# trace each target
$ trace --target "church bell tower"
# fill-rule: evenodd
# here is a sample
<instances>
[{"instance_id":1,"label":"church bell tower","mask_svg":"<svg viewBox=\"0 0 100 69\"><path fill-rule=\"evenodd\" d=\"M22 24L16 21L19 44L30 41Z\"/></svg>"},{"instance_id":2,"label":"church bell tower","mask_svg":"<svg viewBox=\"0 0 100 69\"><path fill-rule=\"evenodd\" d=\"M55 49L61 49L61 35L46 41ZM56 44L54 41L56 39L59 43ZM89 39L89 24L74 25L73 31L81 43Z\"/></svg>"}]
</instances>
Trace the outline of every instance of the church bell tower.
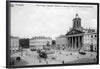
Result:
<instances>
[{"instance_id":1,"label":"church bell tower","mask_svg":"<svg viewBox=\"0 0 100 69\"><path fill-rule=\"evenodd\" d=\"M76 13L76 15L74 19L73 20L73 29L81 28L81 19L78 15L78 13Z\"/></svg>"}]
</instances>

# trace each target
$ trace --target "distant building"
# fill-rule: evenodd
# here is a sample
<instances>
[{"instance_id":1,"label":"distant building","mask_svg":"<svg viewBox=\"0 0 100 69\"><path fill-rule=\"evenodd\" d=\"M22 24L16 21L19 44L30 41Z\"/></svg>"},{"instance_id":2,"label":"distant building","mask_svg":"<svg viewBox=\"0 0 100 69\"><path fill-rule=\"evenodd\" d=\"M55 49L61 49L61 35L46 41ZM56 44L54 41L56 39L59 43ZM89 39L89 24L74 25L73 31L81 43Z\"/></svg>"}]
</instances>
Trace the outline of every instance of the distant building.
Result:
<instances>
[{"instance_id":1,"label":"distant building","mask_svg":"<svg viewBox=\"0 0 100 69\"><path fill-rule=\"evenodd\" d=\"M68 42L67 46L68 44L67 48L71 50L81 50L82 49L90 51L97 51L97 31L96 33L95 29L84 29L81 25L81 19L78 15L77 13L75 17L73 20L73 26L70 30L66 35L66 36L68 40L67 44Z\"/></svg>"},{"instance_id":2,"label":"distant building","mask_svg":"<svg viewBox=\"0 0 100 69\"><path fill-rule=\"evenodd\" d=\"M56 47L59 49L65 49L68 45L67 46L68 42L67 44L67 39L65 35L60 35L62 36L56 37Z\"/></svg>"},{"instance_id":3,"label":"distant building","mask_svg":"<svg viewBox=\"0 0 100 69\"><path fill-rule=\"evenodd\" d=\"M52 39L49 37L43 37L39 36L41 37L34 37L29 40L30 49L36 48L39 49L37 48L42 49L43 49L44 46L51 45L52 43Z\"/></svg>"},{"instance_id":4,"label":"distant building","mask_svg":"<svg viewBox=\"0 0 100 69\"><path fill-rule=\"evenodd\" d=\"M13 51L18 51L19 49L19 37L15 37L11 36L11 45L10 50Z\"/></svg>"}]
</instances>

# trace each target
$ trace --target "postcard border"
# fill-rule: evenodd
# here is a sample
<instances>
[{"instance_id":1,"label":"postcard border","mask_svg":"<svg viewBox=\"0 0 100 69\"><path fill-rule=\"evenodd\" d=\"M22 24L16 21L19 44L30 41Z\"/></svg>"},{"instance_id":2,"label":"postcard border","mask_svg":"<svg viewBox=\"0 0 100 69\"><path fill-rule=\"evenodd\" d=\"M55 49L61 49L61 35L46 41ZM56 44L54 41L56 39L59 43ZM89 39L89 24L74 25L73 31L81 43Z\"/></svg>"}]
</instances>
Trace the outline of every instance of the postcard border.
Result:
<instances>
[{"instance_id":1,"label":"postcard border","mask_svg":"<svg viewBox=\"0 0 100 69\"><path fill-rule=\"evenodd\" d=\"M95 3L83 2L58 2L44 1L6 1L6 68L20 68L33 67L45 67L58 66L70 66L83 65L92 65L99 64L99 3ZM58 64L44 65L35 65L21 66L10 66L9 62L10 62L9 58L10 59L9 55L9 51L10 47L9 49L10 45L10 41L9 43L10 39L10 2L21 3L38 3L51 4L75 4L88 5L97 5L97 38L98 36L97 41L97 63L82 63L68 64Z\"/></svg>"}]
</instances>

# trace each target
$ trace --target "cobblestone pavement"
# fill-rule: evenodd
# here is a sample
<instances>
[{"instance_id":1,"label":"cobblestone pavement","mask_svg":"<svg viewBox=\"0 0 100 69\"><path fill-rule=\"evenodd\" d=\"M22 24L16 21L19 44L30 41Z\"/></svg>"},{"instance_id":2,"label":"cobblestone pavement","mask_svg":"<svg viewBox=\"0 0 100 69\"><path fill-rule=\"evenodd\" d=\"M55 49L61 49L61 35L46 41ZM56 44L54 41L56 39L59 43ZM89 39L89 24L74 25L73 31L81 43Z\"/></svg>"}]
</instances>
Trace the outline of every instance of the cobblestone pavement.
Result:
<instances>
[{"instance_id":1,"label":"cobblestone pavement","mask_svg":"<svg viewBox=\"0 0 100 69\"><path fill-rule=\"evenodd\" d=\"M36 51L32 51L28 50L29 51L25 51L21 53L22 52L17 53L12 55L12 57L15 57L20 56L23 61L27 62L26 66L27 65L40 65L53 64L57 64L68 63L66 64L71 63L87 63L96 62L96 60L95 59L97 54L95 53L97 52L86 52L86 55L81 55L77 52L72 52L60 50L53 50L56 52L53 54L48 54L48 58L45 60L43 58L39 58L39 56L37 52ZM21 63L23 62L19 62L19 64ZM56 59L51 59L54 58Z\"/></svg>"}]
</instances>

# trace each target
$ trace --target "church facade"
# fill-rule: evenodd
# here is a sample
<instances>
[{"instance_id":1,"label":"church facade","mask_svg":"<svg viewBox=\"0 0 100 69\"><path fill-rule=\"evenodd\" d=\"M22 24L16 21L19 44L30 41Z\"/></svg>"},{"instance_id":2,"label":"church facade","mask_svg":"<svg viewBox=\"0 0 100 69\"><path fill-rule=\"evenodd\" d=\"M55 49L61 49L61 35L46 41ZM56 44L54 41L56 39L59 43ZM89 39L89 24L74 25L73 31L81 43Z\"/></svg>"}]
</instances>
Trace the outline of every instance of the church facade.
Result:
<instances>
[{"instance_id":1,"label":"church facade","mask_svg":"<svg viewBox=\"0 0 100 69\"><path fill-rule=\"evenodd\" d=\"M93 29L84 29L81 25L81 19L78 15L77 13L75 17L73 20L73 27L69 30L71 31L67 32L66 36L65 34L67 41L68 45L67 43L67 48L65 49L72 50L82 50L80 49L91 51L97 51L97 32Z\"/></svg>"}]
</instances>

